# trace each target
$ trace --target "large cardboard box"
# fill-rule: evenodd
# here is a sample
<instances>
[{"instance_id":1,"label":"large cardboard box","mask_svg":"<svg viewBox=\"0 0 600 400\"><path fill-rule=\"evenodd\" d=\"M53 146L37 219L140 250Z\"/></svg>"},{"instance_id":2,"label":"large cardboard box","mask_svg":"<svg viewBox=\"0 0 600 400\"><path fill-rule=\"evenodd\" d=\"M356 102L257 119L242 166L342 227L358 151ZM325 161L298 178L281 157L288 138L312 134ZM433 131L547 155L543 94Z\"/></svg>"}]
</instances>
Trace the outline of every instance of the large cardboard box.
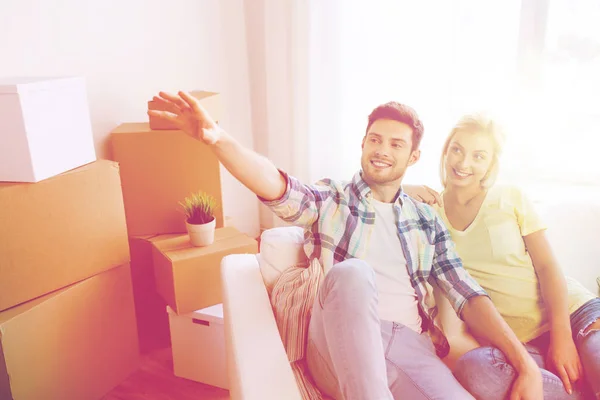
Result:
<instances>
[{"instance_id":1,"label":"large cardboard box","mask_svg":"<svg viewBox=\"0 0 600 400\"><path fill-rule=\"evenodd\" d=\"M230 254L256 254L258 250L257 241L241 233L232 227L216 229L214 243L204 247L194 247L190 244L188 235L180 235L162 240L158 240L153 243L153 256L155 276L158 292L172 309L179 315L188 313L214 305L222 303L222 295L220 265L223 257Z\"/></svg>"},{"instance_id":2,"label":"large cardboard box","mask_svg":"<svg viewBox=\"0 0 600 400\"><path fill-rule=\"evenodd\" d=\"M37 183L0 183L0 311L48 293L112 268L129 262L129 248L118 164L110 161L101 160Z\"/></svg>"},{"instance_id":3,"label":"large cardboard box","mask_svg":"<svg viewBox=\"0 0 600 400\"><path fill-rule=\"evenodd\" d=\"M53 293L0 313L0 399L29 400L75 400L98 399L122 381L139 366L139 355L129 265L123 265Z\"/></svg>"},{"instance_id":4,"label":"large cardboard box","mask_svg":"<svg viewBox=\"0 0 600 400\"><path fill-rule=\"evenodd\" d=\"M135 237L129 238L131 257L131 271L140 349L142 354L158 349L170 347L169 320L165 311L166 303L162 297L157 293L153 265L152 255L153 241L167 238L171 235L161 235L157 236Z\"/></svg>"},{"instance_id":5,"label":"large cardboard box","mask_svg":"<svg viewBox=\"0 0 600 400\"><path fill-rule=\"evenodd\" d=\"M93 137L86 93L85 80L79 76L70 78L10 78L0 79L0 181L25 182L36 182L96 160Z\"/></svg>"},{"instance_id":6,"label":"large cardboard box","mask_svg":"<svg viewBox=\"0 0 600 400\"><path fill-rule=\"evenodd\" d=\"M202 106L216 122L220 121L223 115L223 107L220 94L215 92L199 91L193 91L189 93L199 100ZM149 123L150 129L157 130L176 130L177 126L172 122L160 120L152 116L149 116ZM154 101L148 101L148 109L151 110L168 111L160 102Z\"/></svg>"},{"instance_id":7,"label":"large cardboard box","mask_svg":"<svg viewBox=\"0 0 600 400\"><path fill-rule=\"evenodd\" d=\"M209 147L179 131L152 131L146 123L127 123L116 128L111 135L111 140L113 159L120 164L126 215L129 236L138 236L186 232L185 218L179 203L192 192L202 190L212 195L222 206L222 196L219 161ZM221 205L216 212L217 227L223 226L223 213Z\"/></svg>"}]
</instances>

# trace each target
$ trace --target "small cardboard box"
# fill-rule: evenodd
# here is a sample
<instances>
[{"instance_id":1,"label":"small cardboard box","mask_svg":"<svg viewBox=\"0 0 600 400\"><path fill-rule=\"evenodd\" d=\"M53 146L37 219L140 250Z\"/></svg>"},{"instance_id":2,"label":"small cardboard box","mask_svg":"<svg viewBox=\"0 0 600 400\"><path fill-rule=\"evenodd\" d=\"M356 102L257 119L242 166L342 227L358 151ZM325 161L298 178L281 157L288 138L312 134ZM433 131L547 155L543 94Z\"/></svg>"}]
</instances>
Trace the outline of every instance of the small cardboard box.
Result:
<instances>
[{"instance_id":1,"label":"small cardboard box","mask_svg":"<svg viewBox=\"0 0 600 400\"><path fill-rule=\"evenodd\" d=\"M223 304L219 304L183 315L177 315L171 308L167 306L172 345L174 375L229 390L224 332L223 311Z\"/></svg>"},{"instance_id":2,"label":"small cardboard box","mask_svg":"<svg viewBox=\"0 0 600 400\"><path fill-rule=\"evenodd\" d=\"M21 182L37 182L96 160L96 156L87 99L85 80L80 76L70 78L12 78L0 79L0 181Z\"/></svg>"},{"instance_id":3,"label":"small cardboard box","mask_svg":"<svg viewBox=\"0 0 600 400\"><path fill-rule=\"evenodd\" d=\"M220 265L223 257L230 254L257 254L258 248L257 241L243 234L232 227L216 229L214 243L204 247L194 247L190 245L188 235L179 235L171 238L154 241L153 257L155 276L158 292L172 309L178 314L184 314L217 304L222 303L222 295Z\"/></svg>"},{"instance_id":4,"label":"small cardboard box","mask_svg":"<svg viewBox=\"0 0 600 400\"><path fill-rule=\"evenodd\" d=\"M219 93L203 91L193 91L189 93L199 100L201 105L216 122L218 122L222 119L223 113L222 101ZM163 121L149 115L149 125L151 130L174 130L178 129L176 125L167 121ZM153 110L166 111L161 102L152 101L148 101L148 110Z\"/></svg>"},{"instance_id":5,"label":"small cardboard box","mask_svg":"<svg viewBox=\"0 0 600 400\"><path fill-rule=\"evenodd\" d=\"M139 366L139 355L129 265L123 265L58 291L0 313L0 399L28 400L51 399L98 399L122 381Z\"/></svg>"},{"instance_id":6,"label":"small cardboard box","mask_svg":"<svg viewBox=\"0 0 600 400\"><path fill-rule=\"evenodd\" d=\"M128 123L120 126L111 133L111 141L113 158L120 165L126 216L129 236L139 236L186 232L185 219L179 202L191 193L201 190L207 192L215 198L219 205L223 204L219 161L209 147L179 131L152 131L146 123ZM217 228L223 226L223 210L221 206L216 209Z\"/></svg>"},{"instance_id":7,"label":"small cardboard box","mask_svg":"<svg viewBox=\"0 0 600 400\"><path fill-rule=\"evenodd\" d=\"M129 249L119 169L115 162L101 160L37 183L0 183L0 310L6 309L64 287L112 268L129 262Z\"/></svg>"}]
</instances>

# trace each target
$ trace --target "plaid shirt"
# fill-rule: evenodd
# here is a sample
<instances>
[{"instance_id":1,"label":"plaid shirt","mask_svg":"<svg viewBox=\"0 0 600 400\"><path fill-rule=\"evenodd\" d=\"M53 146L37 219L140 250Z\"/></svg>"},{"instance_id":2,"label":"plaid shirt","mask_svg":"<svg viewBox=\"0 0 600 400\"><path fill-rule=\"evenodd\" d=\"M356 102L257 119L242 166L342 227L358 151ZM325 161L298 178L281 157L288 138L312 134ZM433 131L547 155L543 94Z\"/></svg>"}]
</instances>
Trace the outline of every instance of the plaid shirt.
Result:
<instances>
[{"instance_id":1,"label":"plaid shirt","mask_svg":"<svg viewBox=\"0 0 600 400\"><path fill-rule=\"evenodd\" d=\"M283 220L305 229L305 240L304 249L309 260L317 258L326 273L336 264L350 258L364 259L375 220L375 213L370 200L372 196L371 190L358 172L351 182L338 182L326 179L314 185L304 185L295 178L281 172L287 180L287 188L282 198L272 201L260 200ZM467 300L472 297L487 294L464 269L447 229L433 208L426 204L415 201L400 190L394 202L398 235L402 246L411 283L416 292L424 331L428 331L440 357L444 357L449 351L448 343L436 319L437 313L432 284L437 285L446 296L459 316Z\"/></svg>"}]
</instances>

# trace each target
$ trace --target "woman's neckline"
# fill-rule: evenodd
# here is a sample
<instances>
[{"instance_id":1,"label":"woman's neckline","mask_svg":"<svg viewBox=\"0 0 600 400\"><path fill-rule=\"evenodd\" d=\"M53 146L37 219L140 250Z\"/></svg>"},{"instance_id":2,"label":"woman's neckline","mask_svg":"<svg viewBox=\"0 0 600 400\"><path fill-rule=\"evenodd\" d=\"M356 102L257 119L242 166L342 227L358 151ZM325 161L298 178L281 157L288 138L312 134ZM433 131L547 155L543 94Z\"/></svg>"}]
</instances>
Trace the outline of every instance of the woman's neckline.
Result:
<instances>
[{"instance_id":1,"label":"woman's neckline","mask_svg":"<svg viewBox=\"0 0 600 400\"><path fill-rule=\"evenodd\" d=\"M483 199L475 216L473 219L465 229L461 230L453 226L448 217L446 213L446 210L444 196L444 192L441 193L442 205L441 209L443 214L443 216L448 228L459 234L464 235L469 233L478 222L483 209L487 202L489 197L489 189L485 191Z\"/></svg>"}]
</instances>

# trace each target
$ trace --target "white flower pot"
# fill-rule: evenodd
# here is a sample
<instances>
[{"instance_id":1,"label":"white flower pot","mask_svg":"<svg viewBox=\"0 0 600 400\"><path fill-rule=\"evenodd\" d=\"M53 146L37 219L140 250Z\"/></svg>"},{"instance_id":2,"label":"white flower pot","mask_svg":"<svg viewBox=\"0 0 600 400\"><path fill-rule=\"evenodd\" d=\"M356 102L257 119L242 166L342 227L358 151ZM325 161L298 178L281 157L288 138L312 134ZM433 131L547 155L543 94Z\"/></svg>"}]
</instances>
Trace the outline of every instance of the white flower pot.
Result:
<instances>
[{"instance_id":1,"label":"white flower pot","mask_svg":"<svg viewBox=\"0 0 600 400\"><path fill-rule=\"evenodd\" d=\"M186 221L186 225L191 244L197 247L208 246L214 242L214 236L216 223L216 219L214 217L212 221L204 224L191 224Z\"/></svg>"}]
</instances>

